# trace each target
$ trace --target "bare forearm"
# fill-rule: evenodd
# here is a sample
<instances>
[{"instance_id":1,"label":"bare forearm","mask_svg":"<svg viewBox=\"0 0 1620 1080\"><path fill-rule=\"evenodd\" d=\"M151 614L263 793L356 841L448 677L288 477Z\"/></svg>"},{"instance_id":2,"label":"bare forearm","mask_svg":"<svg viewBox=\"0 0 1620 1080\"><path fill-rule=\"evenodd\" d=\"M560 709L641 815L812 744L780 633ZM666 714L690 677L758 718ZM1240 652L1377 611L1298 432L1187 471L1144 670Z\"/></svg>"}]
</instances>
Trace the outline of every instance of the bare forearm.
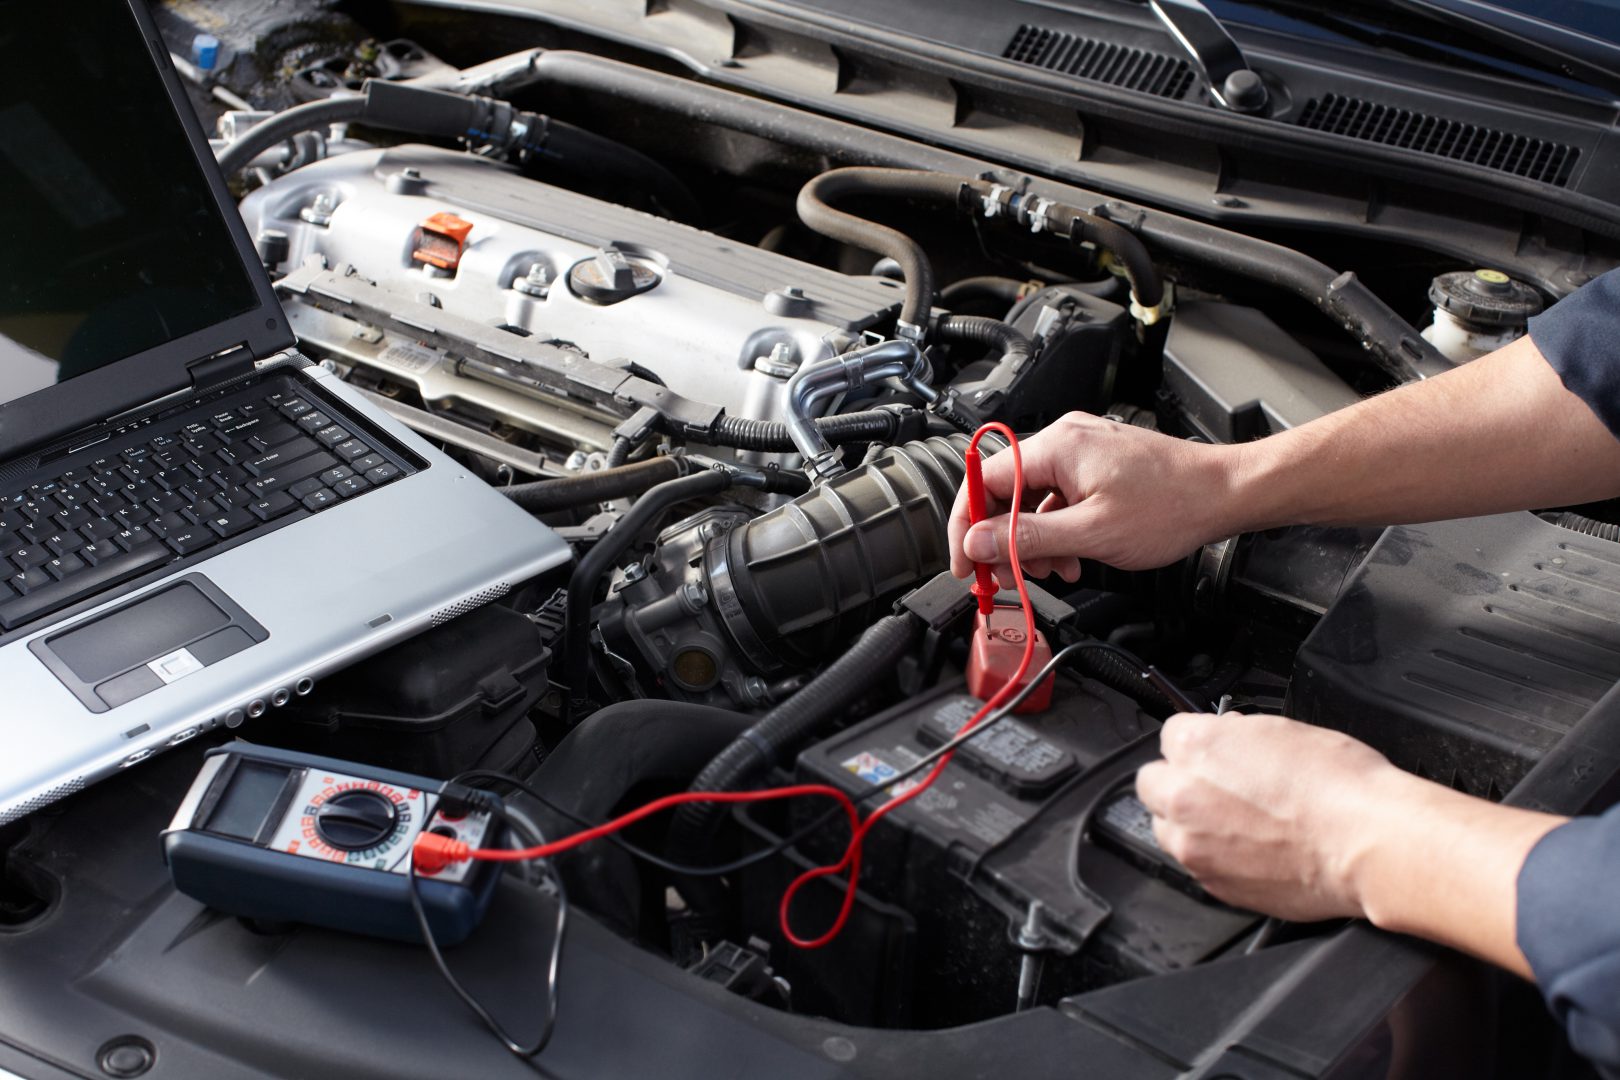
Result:
<instances>
[{"instance_id":1,"label":"bare forearm","mask_svg":"<svg viewBox=\"0 0 1620 1080\"><path fill-rule=\"evenodd\" d=\"M1344 846L1347 856L1355 863L1347 870L1369 920L1383 928L1428 939L1463 951L1530 978L1529 967L1516 942L1517 878L1534 843L1566 818L1495 805L1404 774L1391 774L1365 817L1353 826L1358 836Z\"/></svg>"},{"instance_id":2,"label":"bare forearm","mask_svg":"<svg viewBox=\"0 0 1620 1080\"><path fill-rule=\"evenodd\" d=\"M1287 524L1382 524L1425 521L1591 501L1620 494L1620 443L1581 399L1567 390L1527 336L1495 353L1439 377L1391 391L1288 432L1230 449L1232 533Z\"/></svg>"}]
</instances>

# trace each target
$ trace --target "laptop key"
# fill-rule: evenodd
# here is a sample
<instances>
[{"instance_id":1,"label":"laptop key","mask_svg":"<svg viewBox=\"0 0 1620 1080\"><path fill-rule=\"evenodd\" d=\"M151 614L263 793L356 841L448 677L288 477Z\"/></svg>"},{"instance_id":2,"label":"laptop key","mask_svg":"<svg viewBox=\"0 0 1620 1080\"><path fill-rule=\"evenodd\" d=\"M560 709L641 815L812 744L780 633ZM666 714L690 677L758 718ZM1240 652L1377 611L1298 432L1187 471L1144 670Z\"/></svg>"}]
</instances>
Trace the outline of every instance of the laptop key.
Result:
<instances>
[{"instance_id":1,"label":"laptop key","mask_svg":"<svg viewBox=\"0 0 1620 1080\"><path fill-rule=\"evenodd\" d=\"M320 411L316 410L305 413L296 420L297 426L306 432L313 433L332 425L333 419Z\"/></svg>"},{"instance_id":2,"label":"laptop key","mask_svg":"<svg viewBox=\"0 0 1620 1080\"><path fill-rule=\"evenodd\" d=\"M124 508L113 515L113 519L119 528L126 528L144 523L150 520L154 514L148 509L139 505Z\"/></svg>"},{"instance_id":3,"label":"laptop key","mask_svg":"<svg viewBox=\"0 0 1620 1080\"><path fill-rule=\"evenodd\" d=\"M75 553L90 566L96 566L110 558L117 557L125 552L109 539L90 543Z\"/></svg>"},{"instance_id":4,"label":"laptop key","mask_svg":"<svg viewBox=\"0 0 1620 1080\"><path fill-rule=\"evenodd\" d=\"M222 538L229 538L259 524L258 518L245 509L238 508L219 513L208 519L207 524L212 531Z\"/></svg>"},{"instance_id":5,"label":"laptop key","mask_svg":"<svg viewBox=\"0 0 1620 1080\"><path fill-rule=\"evenodd\" d=\"M93 520L91 514L83 508L74 508L76 509L62 511L52 518L58 528L62 530L75 529Z\"/></svg>"},{"instance_id":6,"label":"laptop key","mask_svg":"<svg viewBox=\"0 0 1620 1080\"><path fill-rule=\"evenodd\" d=\"M208 518L219 512L218 507L211 500L202 500L182 508L180 513L189 524L200 524Z\"/></svg>"},{"instance_id":7,"label":"laptop key","mask_svg":"<svg viewBox=\"0 0 1620 1080\"><path fill-rule=\"evenodd\" d=\"M279 411L285 416L296 419L311 411L313 407L307 402L300 398L292 398L280 404Z\"/></svg>"},{"instance_id":8,"label":"laptop key","mask_svg":"<svg viewBox=\"0 0 1620 1080\"><path fill-rule=\"evenodd\" d=\"M160 515L147 523L147 528L154 534L160 538L166 537L171 532L189 527L195 523L178 512L171 512Z\"/></svg>"},{"instance_id":9,"label":"laptop key","mask_svg":"<svg viewBox=\"0 0 1620 1080\"><path fill-rule=\"evenodd\" d=\"M368 481L374 485L380 485L394 478L400 474L398 467L390 463L386 462L366 471L364 475Z\"/></svg>"},{"instance_id":10,"label":"laptop key","mask_svg":"<svg viewBox=\"0 0 1620 1080\"><path fill-rule=\"evenodd\" d=\"M339 465L320 474L319 478L322 484L329 486L334 486L340 481L355 475L355 470L345 465Z\"/></svg>"},{"instance_id":11,"label":"laptop key","mask_svg":"<svg viewBox=\"0 0 1620 1080\"><path fill-rule=\"evenodd\" d=\"M278 421L259 426L246 440L246 444L254 450L261 453L266 452L291 440L300 436L299 429L294 425Z\"/></svg>"},{"instance_id":12,"label":"laptop key","mask_svg":"<svg viewBox=\"0 0 1620 1080\"><path fill-rule=\"evenodd\" d=\"M311 493L321 490L324 486L323 482L317 477L308 477L288 487L288 493L292 498L301 500Z\"/></svg>"},{"instance_id":13,"label":"laptop key","mask_svg":"<svg viewBox=\"0 0 1620 1080\"><path fill-rule=\"evenodd\" d=\"M360 493L372 485L362 476L354 475L340 481L332 487L340 497L347 498Z\"/></svg>"},{"instance_id":14,"label":"laptop key","mask_svg":"<svg viewBox=\"0 0 1620 1080\"><path fill-rule=\"evenodd\" d=\"M114 535L112 539L120 547L128 551L133 551L142 547L157 544L158 538L145 525L139 525L122 530Z\"/></svg>"},{"instance_id":15,"label":"laptop key","mask_svg":"<svg viewBox=\"0 0 1620 1080\"><path fill-rule=\"evenodd\" d=\"M180 489L180 493L194 503L201 503L206 501L220 490L220 486L210 479L201 479L189 482Z\"/></svg>"},{"instance_id":16,"label":"laptop key","mask_svg":"<svg viewBox=\"0 0 1620 1080\"><path fill-rule=\"evenodd\" d=\"M8 580L9 584L19 593L27 595L51 584L53 580L47 572L38 568L31 568L11 576Z\"/></svg>"},{"instance_id":17,"label":"laptop key","mask_svg":"<svg viewBox=\"0 0 1620 1080\"><path fill-rule=\"evenodd\" d=\"M289 494L281 492L273 492L264 498L249 504L248 509L262 521L268 521L280 516L296 508L298 504Z\"/></svg>"},{"instance_id":18,"label":"laptop key","mask_svg":"<svg viewBox=\"0 0 1620 1080\"><path fill-rule=\"evenodd\" d=\"M7 560L16 551L27 546L32 542L16 533L0 533L0 574L9 568L3 560Z\"/></svg>"},{"instance_id":19,"label":"laptop key","mask_svg":"<svg viewBox=\"0 0 1620 1080\"><path fill-rule=\"evenodd\" d=\"M77 554L68 553L59 556L46 564L45 568L52 577L59 581L81 570L85 569L87 565Z\"/></svg>"},{"instance_id":20,"label":"laptop key","mask_svg":"<svg viewBox=\"0 0 1620 1080\"><path fill-rule=\"evenodd\" d=\"M311 510L318 510L331 505L339 501L339 497L331 491L323 488L305 495L302 502L305 507Z\"/></svg>"},{"instance_id":21,"label":"laptop key","mask_svg":"<svg viewBox=\"0 0 1620 1080\"><path fill-rule=\"evenodd\" d=\"M239 466L228 466L215 471L210 478L223 489L233 487L250 478L250 474L244 469Z\"/></svg>"},{"instance_id":22,"label":"laptop key","mask_svg":"<svg viewBox=\"0 0 1620 1080\"><path fill-rule=\"evenodd\" d=\"M41 566L52 557L48 549L40 545L31 545L12 552L11 560L19 570L25 570L35 567Z\"/></svg>"},{"instance_id":23,"label":"laptop key","mask_svg":"<svg viewBox=\"0 0 1620 1080\"><path fill-rule=\"evenodd\" d=\"M97 517L106 518L111 516L125 505L123 498L115 493L114 494L94 495L85 501L84 508Z\"/></svg>"},{"instance_id":24,"label":"laptop key","mask_svg":"<svg viewBox=\"0 0 1620 1080\"><path fill-rule=\"evenodd\" d=\"M66 486L61 490L55 493L54 497L63 510L70 510L83 506L94 493L86 488L83 484L75 483Z\"/></svg>"},{"instance_id":25,"label":"laptop key","mask_svg":"<svg viewBox=\"0 0 1620 1080\"><path fill-rule=\"evenodd\" d=\"M319 449L318 445L315 441L303 436L298 436L292 440L245 461L242 466L253 476L260 476L273 471L278 466L291 462Z\"/></svg>"},{"instance_id":26,"label":"laptop key","mask_svg":"<svg viewBox=\"0 0 1620 1080\"><path fill-rule=\"evenodd\" d=\"M178 555L187 555L203 549L215 543L217 538L214 532L202 525L190 525L183 529L176 530L164 538L164 542Z\"/></svg>"},{"instance_id":27,"label":"laptop key","mask_svg":"<svg viewBox=\"0 0 1620 1080\"><path fill-rule=\"evenodd\" d=\"M58 556L77 551L87 543L77 531L71 531L53 535L46 540L45 545L52 553Z\"/></svg>"},{"instance_id":28,"label":"laptop key","mask_svg":"<svg viewBox=\"0 0 1620 1080\"><path fill-rule=\"evenodd\" d=\"M352 437L349 431L336 424L334 424L315 432L316 438L324 445L329 448L333 447L348 440Z\"/></svg>"},{"instance_id":29,"label":"laptop key","mask_svg":"<svg viewBox=\"0 0 1620 1080\"><path fill-rule=\"evenodd\" d=\"M162 493L149 498L144 505L156 514L163 514L178 510L186 504L186 499L178 492L179 491Z\"/></svg>"},{"instance_id":30,"label":"laptop key","mask_svg":"<svg viewBox=\"0 0 1620 1080\"><path fill-rule=\"evenodd\" d=\"M351 438L345 442L339 444L333 448L333 452L341 459L345 461L353 461L370 454L372 449L358 439Z\"/></svg>"},{"instance_id":31,"label":"laptop key","mask_svg":"<svg viewBox=\"0 0 1620 1080\"><path fill-rule=\"evenodd\" d=\"M242 486L233 486L216 494L212 501L223 509L230 509L245 508L256 498Z\"/></svg>"},{"instance_id":32,"label":"laptop key","mask_svg":"<svg viewBox=\"0 0 1620 1080\"><path fill-rule=\"evenodd\" d=\"M119 582L164 564L172 557L168 549L160 545L149 545L108 558L93 566L87 566L58 583L43 569L33 569L12 577L9 582L23 596L0 604L0 628L8 630L97 593Z\"/></svg>"},{"instance_id":33,"label":"laptop key","mask_svg":"<svg viewBox=\"0 0 1620 1080\"><path fill-rule=\"evenodd\" d=\"M119 526L111 521L103 520L94 520L80 527L79 532L88 540L92 542L110 538L119 530Z\"/></svg>"}]
</instances>

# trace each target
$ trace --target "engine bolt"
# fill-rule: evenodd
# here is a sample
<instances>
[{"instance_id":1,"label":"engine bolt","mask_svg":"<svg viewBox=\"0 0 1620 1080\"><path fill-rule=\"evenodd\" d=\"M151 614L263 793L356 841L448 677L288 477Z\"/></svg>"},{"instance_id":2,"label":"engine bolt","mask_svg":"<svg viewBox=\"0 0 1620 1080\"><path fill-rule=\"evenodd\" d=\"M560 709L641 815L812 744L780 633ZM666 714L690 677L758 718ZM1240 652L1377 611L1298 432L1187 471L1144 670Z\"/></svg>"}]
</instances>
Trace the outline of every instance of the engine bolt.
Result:
<instances>
[{"instance_id":1,"label":"engine bolt","mask_svg":"<svg viewBox=\"0 0 1620 1080\"><path fill-rule=\"evenodd\" d=\"M321 192L316 195L310 205L303 208L299 213L301 219L315 225L326 226L330 224L336 204L331 194L326 192Z\"/></svg>"},{"instance_id":2,"label":"engine bolt","mask_svg":"<svg viewBox=\"0 0 1620 1080\"><path fill-rule=\"evenodd\" d=\"M550 268L544 262L535 262L529 268L525 276L514 279L512 288L521 293L539 298L545 298L548 294L552 279Z\"/></svg>"}]
</instances>

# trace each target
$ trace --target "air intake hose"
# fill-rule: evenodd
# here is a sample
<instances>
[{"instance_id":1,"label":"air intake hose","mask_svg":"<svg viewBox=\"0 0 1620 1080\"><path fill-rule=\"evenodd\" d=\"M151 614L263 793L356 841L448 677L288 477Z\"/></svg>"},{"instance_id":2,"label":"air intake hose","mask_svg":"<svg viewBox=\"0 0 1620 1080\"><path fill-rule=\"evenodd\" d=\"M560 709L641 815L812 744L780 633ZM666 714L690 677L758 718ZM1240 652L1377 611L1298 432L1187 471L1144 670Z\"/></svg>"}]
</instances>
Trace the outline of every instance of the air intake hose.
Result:
<instances>
[{"instance_id":1,"label":"air intake hose","mask_svg":"<svg viewBox=\"0 0 1620 1080\"><path fill-rule=\"evenodd\" d=\"M875 617L884 601L949 567L946 523L964 472L965 436L953 434L891 447L861 467L831 479L792 501L710 541L705 552L706 571L716 611L744 657L759 671L809 667ZM985 444L999 450L1005 444L987 439Z\"/></svg>"}]
</instances>

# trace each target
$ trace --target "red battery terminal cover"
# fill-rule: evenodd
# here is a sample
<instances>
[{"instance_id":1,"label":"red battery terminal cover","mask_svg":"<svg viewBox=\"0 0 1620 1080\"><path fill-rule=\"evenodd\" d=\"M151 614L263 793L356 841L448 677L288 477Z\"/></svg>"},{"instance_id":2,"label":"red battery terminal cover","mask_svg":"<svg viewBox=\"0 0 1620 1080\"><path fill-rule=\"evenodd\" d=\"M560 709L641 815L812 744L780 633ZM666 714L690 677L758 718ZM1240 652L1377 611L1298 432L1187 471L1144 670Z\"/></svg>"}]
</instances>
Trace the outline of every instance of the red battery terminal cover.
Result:
<instances>
[{"instance_id":1,"label":"red battery terminal cover","mask_svg":"<svg viewBox=\"0 0 1620 1080\"><path fill-rule=\"evenodd\" d=\"M1026 629L1023 613L1017 608L1000 608L978 620L972 639L966 675L968 691L976 698L986 701L1014 677L1024 654ZM1044 711L1050 704L1055 673L1047 675L1040 685L1014 711L1017 715ZM1026 679L1041 669L1051 659L1052 651L1045 637L1037 629L1034 651Z\"/></svg>"},{"instance_id":2,"label":"red battery terminal cover","mask_svg":"<svg viewBox=\"0 0 1620 1080\"><path fill-rule=\"evenodd\" d=\"M411 256L414 261L428 264L442 270L455 270L459 265L468 235L474 227L473 223L449 212L438 212L423 220L418 227Z\"/></svg>"}]
</instances>

